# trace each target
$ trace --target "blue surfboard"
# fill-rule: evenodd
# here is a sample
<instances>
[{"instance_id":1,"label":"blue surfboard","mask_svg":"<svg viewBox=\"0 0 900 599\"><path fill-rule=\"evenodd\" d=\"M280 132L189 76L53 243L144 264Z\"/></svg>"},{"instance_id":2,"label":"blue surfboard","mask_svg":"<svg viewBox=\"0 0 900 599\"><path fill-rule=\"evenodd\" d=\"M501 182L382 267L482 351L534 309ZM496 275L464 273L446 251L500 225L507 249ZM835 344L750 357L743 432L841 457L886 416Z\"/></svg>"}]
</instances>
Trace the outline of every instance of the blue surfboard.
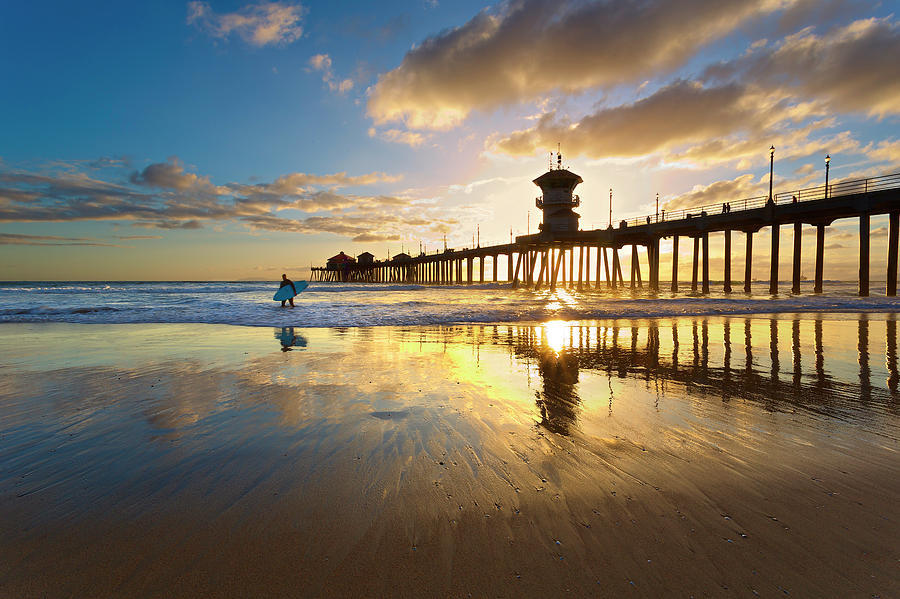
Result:
<instances>
[{"instance_id":1,"label":"blue surfboard","mask_svg":"<svg viewBox=\"0 0 900 599\"><path fill-rule=\"evenodd\" d=\"M308 281L295 281L294 286L298 292L295 295L294 291L290 285L286 285L280 288L273 297L273 300L278 301L284 301L293 297L308 287Z\"/></svg>"}]
</instances>

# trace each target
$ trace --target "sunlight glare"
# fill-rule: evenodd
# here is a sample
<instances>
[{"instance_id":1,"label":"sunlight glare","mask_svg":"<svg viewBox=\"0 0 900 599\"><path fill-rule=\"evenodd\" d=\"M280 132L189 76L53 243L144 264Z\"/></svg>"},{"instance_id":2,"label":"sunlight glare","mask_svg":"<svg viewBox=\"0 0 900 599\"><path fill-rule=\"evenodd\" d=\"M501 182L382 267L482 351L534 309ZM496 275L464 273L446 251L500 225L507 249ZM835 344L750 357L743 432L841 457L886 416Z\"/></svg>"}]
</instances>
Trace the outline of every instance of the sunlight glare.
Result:
<instances>
[{"instance_id":1,"label":"sunlight glare","mask_svg":"<svg viewBox=\"0 0 900 599\"><path fill-rule=\"evenodd\" d=\"M565 347L569 326L565 321L559 320L546 322L542 327L546 345L558 354Z\"/></svg>"}]
</instances>

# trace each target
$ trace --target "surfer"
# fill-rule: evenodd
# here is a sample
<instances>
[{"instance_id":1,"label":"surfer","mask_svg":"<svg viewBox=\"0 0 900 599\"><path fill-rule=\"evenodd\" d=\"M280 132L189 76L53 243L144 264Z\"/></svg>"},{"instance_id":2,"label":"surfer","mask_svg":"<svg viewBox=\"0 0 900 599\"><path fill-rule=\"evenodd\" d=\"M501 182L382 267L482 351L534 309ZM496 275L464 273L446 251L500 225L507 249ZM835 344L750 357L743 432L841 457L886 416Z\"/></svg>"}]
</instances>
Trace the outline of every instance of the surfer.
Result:
<instances>
[{"instance_id":1,"label":"surfer","mask_svg":"<svg viewBox=\"0 0 900 599\"><path fill-rule=\"evenodd\" d=\"M282 274L282 280L280 284L280 288L290 285L293 289L295 296L297 293L296 288L291 280L287 278L286 274ZM281 301L281 307L285 307L285 303L286 301L290 302L290 307L293 308L294 306L294 302L293 297Z\"/></svg>"}]
</instances>

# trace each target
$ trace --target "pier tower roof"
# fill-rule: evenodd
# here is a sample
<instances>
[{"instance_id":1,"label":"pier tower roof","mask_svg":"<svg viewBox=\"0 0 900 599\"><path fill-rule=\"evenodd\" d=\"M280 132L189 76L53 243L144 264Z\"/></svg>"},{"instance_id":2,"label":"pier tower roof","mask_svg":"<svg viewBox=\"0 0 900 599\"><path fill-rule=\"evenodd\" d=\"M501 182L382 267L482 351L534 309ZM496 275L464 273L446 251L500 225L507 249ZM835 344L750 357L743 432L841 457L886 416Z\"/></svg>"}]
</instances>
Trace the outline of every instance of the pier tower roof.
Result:
<instances>
[{"instance_id":1,"label":"pier tower roof","mask_svg":"<svg viewBox=\"0 0 900 599\"><path fill-rule=\"evenodd\" d=\"M557 188L564 188L572 191L578 184L583 183L583 179L578 175L566 169L552 169L532 181L542 189Z\"/></svg>"}]
</instances>

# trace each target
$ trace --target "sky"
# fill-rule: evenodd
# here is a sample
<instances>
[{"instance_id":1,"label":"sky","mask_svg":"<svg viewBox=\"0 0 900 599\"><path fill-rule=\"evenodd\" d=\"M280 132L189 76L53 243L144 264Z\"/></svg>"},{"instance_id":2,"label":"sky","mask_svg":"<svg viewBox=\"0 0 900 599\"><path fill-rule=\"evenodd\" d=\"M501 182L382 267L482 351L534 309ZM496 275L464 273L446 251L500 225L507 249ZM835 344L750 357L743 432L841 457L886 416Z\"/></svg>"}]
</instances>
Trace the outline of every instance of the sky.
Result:
<instances>
[{"instance_id":1,"label":"sky","mask_svg":"<svg viewBox=\"0 0 900 599\"><path fill-rule=\"evenodd\" d=\"M900 2L841 0L606 0L517 0L492 4L465 0L250 2L207 1L6 3L0 15L0 280L267 280L286 272L298 280L339 251L387 256L443 248L495 244L536 229L538 188L530 181L548 169L549 153L561 148L564 165L585 179L578 189L582 229L606 227L612 188L614 221L653 213L657 193L663 210L731 201L768 194L770 145L775 147L775 193L822 185L826 154L831 155L831 181L900 173ZM825 278L855 278L857 223L840 221L828 229ZM873 281L886 253L883 217L873 218ZM814 229L803 233L804 252L811 257ZM714 237L711 251L714 270L722 252ZM783 232L782 248L791 248L791 232ZM754 245L764 254L766 229Z\"/></svg>"}]
</instances>

